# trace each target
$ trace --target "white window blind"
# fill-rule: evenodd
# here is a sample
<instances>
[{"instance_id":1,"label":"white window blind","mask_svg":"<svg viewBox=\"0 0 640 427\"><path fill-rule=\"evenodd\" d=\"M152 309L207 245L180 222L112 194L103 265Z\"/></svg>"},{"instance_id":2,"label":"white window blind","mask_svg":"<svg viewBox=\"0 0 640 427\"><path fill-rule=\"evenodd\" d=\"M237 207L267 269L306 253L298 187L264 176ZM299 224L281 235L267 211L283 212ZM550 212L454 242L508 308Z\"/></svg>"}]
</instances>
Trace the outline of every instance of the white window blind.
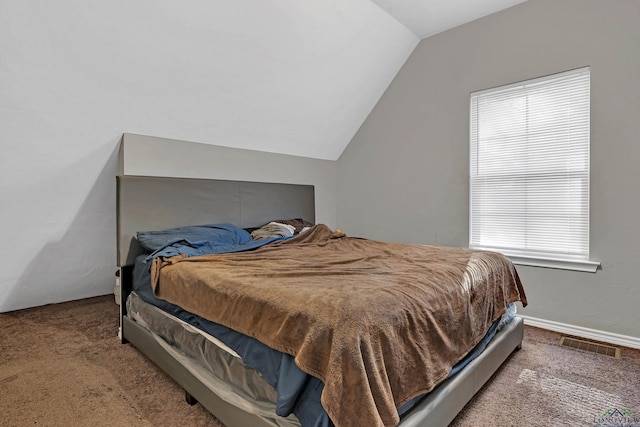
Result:
<instances>
[{"instance_id":1,"label":"white window blind","mask_svg":"<svg viewBox=\"0 0 640 427\"><path fill-rule=\"evenodd\" d=\"M510 255L563 260L589 260L590 68L586 67L567 72L471 94L470 161L470 247L494 250Z\"/></svg>"}]
</instances>

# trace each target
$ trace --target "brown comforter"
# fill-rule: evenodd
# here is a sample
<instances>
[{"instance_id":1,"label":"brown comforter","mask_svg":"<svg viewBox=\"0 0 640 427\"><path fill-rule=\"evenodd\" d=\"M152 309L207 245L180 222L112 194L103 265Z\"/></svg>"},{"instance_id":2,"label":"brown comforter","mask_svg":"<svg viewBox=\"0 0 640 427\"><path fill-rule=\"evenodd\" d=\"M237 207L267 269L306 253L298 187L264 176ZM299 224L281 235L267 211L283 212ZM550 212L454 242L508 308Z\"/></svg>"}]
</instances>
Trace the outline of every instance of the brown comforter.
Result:
<instances>
[{"instance_id":1,"label":"brown comforter","mask_svg":"<svg viewBox=\"0 0 640 427\"><path fill-rule=\"evenodd\" d=\"M524 291L512 263L500 254L463 249L387 243L349 237L334 233L325 226L319 224L306 233L287 241L271 244L250 252L192 257L180 256L154 260L152 268L152 285L156 296L178 305L189 311L253 337L275 349L293 355L298 366L304 371L321 379L325 385L321 400L335 426L391 426L399 423L397 408L415 396L428 392L446 377L451 368L483 337L491 323L504 313L507 302L520 301L526 305Z\"/></svg>"}]
</instances>

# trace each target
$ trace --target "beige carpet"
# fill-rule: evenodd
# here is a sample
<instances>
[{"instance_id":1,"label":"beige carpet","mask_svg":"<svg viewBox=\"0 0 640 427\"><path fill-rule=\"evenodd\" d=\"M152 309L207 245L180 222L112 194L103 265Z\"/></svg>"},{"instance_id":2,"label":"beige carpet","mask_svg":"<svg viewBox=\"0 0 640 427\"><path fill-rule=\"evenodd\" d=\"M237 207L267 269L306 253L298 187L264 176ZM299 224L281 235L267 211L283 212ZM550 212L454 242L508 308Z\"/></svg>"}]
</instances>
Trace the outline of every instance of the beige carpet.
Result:
<instances>
[{"instance_id":1,"label":"beige carpet","mask_svg":"<svg viewBox=\"0 0 640 427\"><path fill-rule=\"evenodd\" d=\"M0 315L0 426L222 426L219 422L199 405L191 407L184 402L184 392L130 345L121 345L117 337L118 309L112 295L8 313ZM595 418L610 408L624 408L636 415L640 414L640 350L623 349L621 359L560 347L558 334L527 327L523 349L513 355L501 369L453 422L452 426L593 426Z\"/></svg>"}]
</instances>

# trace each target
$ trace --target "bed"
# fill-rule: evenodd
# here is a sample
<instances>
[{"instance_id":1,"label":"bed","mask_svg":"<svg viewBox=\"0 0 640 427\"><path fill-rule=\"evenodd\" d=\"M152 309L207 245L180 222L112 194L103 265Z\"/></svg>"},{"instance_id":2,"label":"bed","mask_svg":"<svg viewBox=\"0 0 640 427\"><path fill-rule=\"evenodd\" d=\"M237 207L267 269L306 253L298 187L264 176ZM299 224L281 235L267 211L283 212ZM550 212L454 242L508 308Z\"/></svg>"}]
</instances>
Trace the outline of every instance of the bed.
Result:
<instances>
[{"instance_id":1,"label":"bed","mask_svg":"<svg viewBox=\"0 0 640 427\"><path fill-rule=\"evenodd\" d=\"M475 329L467 334L459 333L464 346L443 333L438 354L452 350L454 360L448 360L434 369L414 371L408 381L406 365L433 364L426 351L412 351L414 336L406 340L408 347L385 344L390 335L403 335L408 330L397 321L371 320L355 322L362 328L356 341L341 336L339 327L321 328L335 317L342 324L355 315L360 320L375 312L416 321L415 313L378 299L378 305L366 300L373 292L367 286L394 272L378 270L365 281L351 270L345 273L344 264L367 270L378 267L381 254L399 252L391 265L408 258L412 266L426 255L406 253L408 245L397 245L352 238L320 224L300 235L236 253L215 255L151 257L135 237L137 232L197 224L233 224L239 228L254 228L280 218L303 218L315 223L314 191L312 186L211 180L119 176L118 181L118 261L121 268L121 340L135 346L184 388L189 403L199 402L229 427L244 426L345 425L447 425L514 350L520 348L523 336L522 320L516 316L507 317L514 301L527 302L513 266L496 256L464 250L419 247L431 258L444 251L455 252L460 264L476 266L467 272L467 279L490 265L502 263L499 275L491 270L489 276L510 277L511 285L482 298L493 301L483 311L485 319L472 321L464 329ZM317 280L321 276L329 277L329 284L342 281L360 289L361 302L349 302L349 310L308 321L306 305L320 305L325 312L342 289L334 289L322 307L323 292L287 296L287 289ZM371 265L336 259L328 263L340 269L293 279L291 271L304 270L312 258L317 265L324 252L315 252L318 247L331 248L330 252L352 254L364 244L379 252ZM209 294L209 285L199 288L193 284L204 282L197 276L190 276L188 265L198 264L199 274L211 275L203 266L212 264L214 272L223 272L220 283L234 283L232 290ZM228 335L240 332L272 352L255 362L245 348ZM269 283L270 292L262 301L249 293L238 296L253 276L258 284ZM306 418L305 412L292 410L298 399L317 409L321 399L325 418ZM261 262L273 263L274 253L280 265L291 263L291 269L259 275L266 267ZM141 260L146 260L149 276L141 281L151 284L143 289L133 278L139 276ZM261 360L273 360L279 372L265 372ZM274 308L291 303L296 315L283 314ZM165 302L183 311L168 313L158 308ZM402 294L418 276L406 273ZM388 329L377 328L371 337L368 324L390 325ZM216 329L220 323L231 331L216 337ZM307 398L308 387L320 390L317 398ZM294 255L303 247L312 251L297 260ZM461 286L470 293L476 292L472 281ZM197 325L213 323L210 329L188 323L195 315ZM342 354L359 353L357 364ZM416 293L406 296L410 307L416 301ZM445 321L433 330L448 329L449 321ZM237 300L250 301L246 306L235 306ZM468 353L476 353L467 361L460 358ZM253 267L240 273L238 265ZM282 395L293 395L283 403ZM451 294L446 300L455 306ZM299 303L316 300L317 304Z\"/></svg>"}]
</instances>

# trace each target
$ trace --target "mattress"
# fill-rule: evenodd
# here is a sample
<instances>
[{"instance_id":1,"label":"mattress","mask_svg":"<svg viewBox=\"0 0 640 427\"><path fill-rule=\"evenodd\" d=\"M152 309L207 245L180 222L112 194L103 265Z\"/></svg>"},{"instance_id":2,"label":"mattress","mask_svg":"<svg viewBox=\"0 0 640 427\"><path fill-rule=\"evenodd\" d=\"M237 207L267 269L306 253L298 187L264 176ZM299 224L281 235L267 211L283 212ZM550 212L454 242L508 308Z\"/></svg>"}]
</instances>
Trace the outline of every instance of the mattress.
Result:
<instances>
[{"instance_id":1,"label":"mattress","mask_svg":"<svg viewBox=\"0 0 640 427\"><path fill-rule=\"evenodd\" d=\"M526 301L520 281L511 262L501 254L470 249L394 243L350 237L319 223L303 234L250 251L196 256L155 257L151 267L152 285L155 295L200 316L256 338L270 347L295 357L295 363L301 370L323 382L322 405L336 425L396 425L400 420L397 408L432 390L483 337L496 319L504 313L508 302ZM284 409L279 415L289 415Z\"/></svg>"},{"instance_id":2,"label":"mattress","mask_svg":"<svg viewBox=\"0 0 640 427\"><path fill-rule=\"evenodd\" d=\"M255 339L239 333L231 329L188 312L177 306L155 297L151 291L149 270L145 255L140 255L136 259L133 277L133 291L144 301L155 306L202 331L216 338L240 355L245 366L260 372L268 384L278 391L277 414L286 416L292 412L300 418L303 426L332 426L320 402L320 395L324 386L321 381L304 373L295 365L293 357L272 349Z\"/></svg>"},{"instance_id":3,"label":"mattress","mask_svg":"<svg viewBox=\"0 0 640 427\"><path fill-rule=\"evenodd\" d=\"M276 218L303 218L314 220L313 186L305 186L225 181L118 176L118 263L123 274L123 299L128 298L134 285L132 276L145 269L134 268L134 258L145 250L147 255L164 250L199 250L206 240L207 252L247 241L246 233L233 232L231 241L217 237L208 238L166 234L186 224L207 224L216 226L210 228L231 230L220 225L229 221L243 227L264 224ZM158 334L149 332L141 323L151 326L147 317L138 316L138 322L127 315L125 301L121 305L122 343L129 342L169 375L188 393L226 424L237 426L258 425L273 426L272 422L267 423L245 411L245 403L273 406L274 395L269 393L269 387L256 387L260 377L276 392L275 410L315 400L305 398L311 383L319 391L324 385L318 379L297 371L298 376L286 377L287 372L295 374L293 359L270 349L257 341L207 321L153 296L146 278L147 289L135 289L140 299L162 308L176 318L181 329L187 322L223 343L220 359L241 355L242 365L215 368L231 382L251 384L249 388L231 388L207 366L210 356L205 356L198 362L199 346L191 346L193 358L185 352L188 347L177 334L173 339L174 346ZM522 323L517 317L493 340L488 349L458 374L442 383L402 418L402 425L446 425L522 340ZM359 421L366 427L372 425L357 413L364 412L362 394L351 389L350 394L356 405L351 414L335 417L336 422ZM318 423L304 421L307 411L297 406L292 409L302 426L318 427ZM397 404L405 403L408 393L403 393L394 406L385 405L386 418L395 413ZM223 388L225 395L240 396L238 403L232 405L217 396ZM475 328L474 343L478 342L491 322ZM231 376L235 366L254 369L253 375L245 373ZM457 331L463 329L458 322L448 321L455 329L452 342L456 343ZM440 355L439 351L426 347L418 355ZM145 241L144 236L155 238L158 231L163 235L162 241ZM438 381L451 369L451 364L438 372ZM450 360L458 360L471 348L465 344L464 350ZM473 290L466 280L462 284L467 292ZM290 386L297 383L305 384L304 390ZM342 376L331 374L328 379L339 380ZM490 321L496 319L498 312L490 313ZM258 311L241 310L258 316ZM404 376L414 383L415 376ZM465 310L451 310L450 313L461 313ZM407 360L402 357L393 357L394 360ZM274 418L272 408L267 416ZM139 238L143 229L142 235L145 246ZM403 332L413 328L401 328ZM219 302L209 306L220 306Z\"/></svg>"},{"instance_id":4,"label":"mattress","mask_svg":"<svg viewBox=\"0 0 640 427\"><path fill-rule=\"evenodd\" d=\"M250 240L246 232L228 224L187 227L200 233L215 234L213 240L186 238L184 230L172 229L141 233L148 253L137 258L133 272L133 293L127 302L131 319L151 333L162 347L190 360L198 373L227 384L238 399L258 406L270 414L296 419L304 427L330 427L329 411L336 420L347 419L324 400L342 378L350 384L351 377L335 373L352 364L333 363L337 368L331 374L302 365L292 346L259 342L256 330L264 327L281 312L287 314L287 327L276 325L280 338L293 338L290 326L297 330L307 330L300 322L301 307L309 308L309 301L326 298L325 288L337 294L318 306L323 316L335 311L336 301L349 302L340 312L356 319L372 319L356 322L372 329L385 324L386 330L354 335L371 339L365 344L386 343L384 361L373 360L375 366L363 365L384 376L391 364L402 370L411 367L413 373L400 377L405 384L389 383L384 396L385 416L379 415L385 424L393 424L435 385L464 367L484 349L499 327L515 313L510 309L502 319L493 320L505 311L505 304L520 298L521 287L514 271L496 254L482 254L460 249L402 245L348 238L321 225L296 238L248 252L244 240ZM201 277L186 276L174 283L166 277L159 293L158 275L165 264L180 267L198 265ZM371 406L371 390L350 386L350 413L361 413L363 400L368 402L367 414L374 414L382 408L377 401ZM209 282L224 272L229 275L218 279L229 294L219 291L220 296L195 292L198 286L209 289ZM347 354L322 346L305 346L307 359L320 360L319 353ZM381 311L380 296L386 297L389 314L375 319L371 316ZM284 298L274 306L280 311L257 305L264 299L273 305L277 294ZM336 343L335 332L352 331L340 321L330 331ZM284 310L291 299L291 289L295 289L297 306ZM415 321L422 332L419 340L412 339ZM183 293L166 296L166 289L183 288ZM318 326L318 317L310 314L307 318L310 326ZM240 294L254 283L259 287L251 294ZM238 301L256 302L255 306L238 307ZM340 404L344 400L334 395L329 402ZM374 299L364 284L379 292ZM347 341L345 349L362 348ZM464 317L470 303L474 312ZM411 353L403 347L406 340L411 346ZM390 339L395 335L402 336L403 342ZM321 256L327 265L316 265ZM227 313L235 316L235 322L226 318ZM362 426L371 424L359 416ZM423 383L414 380L420 376L425 377Z\"/></svg>"},{"instance_id":5,"label":"mattress","mask_svg":"<svg viewBox=\"0 0 640 427\"><path fill-rule=\"evenodd\" d=\"M131 294L127 302L129 316L152 333L165 348L184 361L185 366L210 383L214 384L216 390L224 390L223 397L231 403L247 412L257 415L276 426L332 426L331 422L321 406L320 397L323 385L320 381L305 374L296 367L291 356L272 350L250 338L208 321L155 298L150 292L142 256L138 261L139 266L135 275L134 288L138 291ZM515 304L511 303L503 317L494 323L483 340L471 351L467 357L452 369L450 376L455 374L480 354L498 330L515 316ZM301 401L294 412L302 418L302 423L295 414L285 418L274 415L278 412L278 406L294 405L297 400ZM405 413L424 396L420 396L399 409L400 414ZM245 354L246 362L232 347ZM308 386L301 390L301 383Z\"/></svg>"},{"instance_id":6,"label":"mattress","mask_svg":"<svg viewBox=\"0 0 640 427\"><path fill-rule=\"evenodd\" d=\"M300 427L300 421L293 415L286 417L276 416L277 390L269 385L260 373L246 366L238 354L218 339L142 300L136 293L132 293L127 300L127 310L128 316L149 332L163 348L182 363L188 370L217 391L223 399L229 403L261 418L274 426L281 427Z\"/></svg>"}]
</instances>

